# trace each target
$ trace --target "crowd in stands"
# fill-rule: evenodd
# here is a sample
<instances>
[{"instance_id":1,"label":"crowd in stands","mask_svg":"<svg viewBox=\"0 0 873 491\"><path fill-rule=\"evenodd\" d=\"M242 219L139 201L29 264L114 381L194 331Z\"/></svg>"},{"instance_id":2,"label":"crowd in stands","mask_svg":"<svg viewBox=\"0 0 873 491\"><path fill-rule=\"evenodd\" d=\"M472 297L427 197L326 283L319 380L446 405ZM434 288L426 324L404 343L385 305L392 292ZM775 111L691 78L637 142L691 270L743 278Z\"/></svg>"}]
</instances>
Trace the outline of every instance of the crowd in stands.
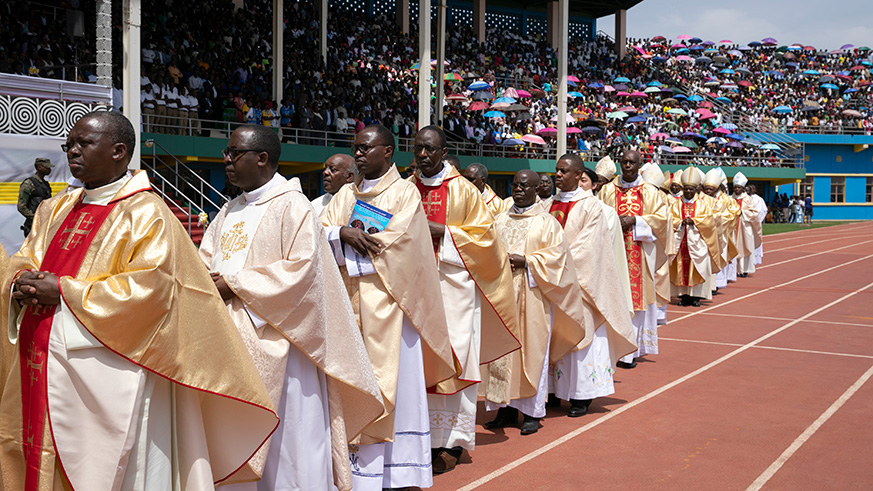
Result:
<instances>
[{"instance_id":1,"label":"crowd in stands","mask_svg":"<svg viewBox=\"0 0 873 491\"><path fill-rule=\"evenodd\" d=\"M779 166L791 161L791 149L741 136L739 132L872 132L870 48L847 46L830 52L800 45L778 47L774 39L742 45L723 40L719 43L683 36L681 40L629 39L627 57L618 60L611 39L572 40L569 55L569 149L588 153L593 159L629 143L639 148L646 159L681 164ZM142 14L142 100L145 131L195 134L216 124L200 125L200 120L258 124L303 129L301 144L331 141L322 131L351 135L370 123L383 123L402 139L414 135L417 123L417 33L400 34L392 16L331 10L328 20L328 56L325 64L319 54L317 12L311 1L286 2L284 37L284 99L272 98L272 1L246 0L244 9L235 9L231 0L178 2L154 0L145 3ZM477 43L470 27L455 26L448 39L443 125L451 140L494 153L534 157L554 153L557 115L557 55L541 37L529 38L489 28L485 43ZM36 76L93 81L93 36L64 37L65 16L26 2L10 2L0 8L0 30L10 41L0 53L0 71ZM66 7L93 8L94 0L70 0ZM115 70L116 106L120 106L120 71ZM120 45L114 53L120 67ZM79 63L82 69L70 70L71 63Z\"/></svg>"}]
</instances>

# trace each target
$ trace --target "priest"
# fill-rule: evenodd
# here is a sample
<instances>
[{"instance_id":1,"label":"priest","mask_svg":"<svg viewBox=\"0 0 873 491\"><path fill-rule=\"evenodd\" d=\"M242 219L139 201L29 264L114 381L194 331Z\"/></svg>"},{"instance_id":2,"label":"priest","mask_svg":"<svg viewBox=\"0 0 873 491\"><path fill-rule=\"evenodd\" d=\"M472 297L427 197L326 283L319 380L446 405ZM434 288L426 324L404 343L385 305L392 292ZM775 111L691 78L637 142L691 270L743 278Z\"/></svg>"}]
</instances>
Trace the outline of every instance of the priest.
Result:
<instances>
[{"instance_id":1,"label":"priest","mask_svg":"<svg viewBox=\"0 0 873 491\"><path fill-rule=\"evenodd\" d=\"M639 174L641 156L636 150L626 150L622 155L620 164L621 174L601 189L598 197L608 205L615 208L620 218L624 236L632 298L632 304L635 314L632 320L636 334L637 351L623 358L618 366L624 368L632 368L636 366L635 358L658 353L657 334L657 294L655 286L655 273L667 260L669 226L667 204L661 192L651 184L645 182Z\"/></svg>"},{"instance_id":2,"label":"priest","mask_svg":"<svg viewBox=\"0 0 873 491\"><path fill-rule=\"evenodd\" d=\"M344 154L335 154L327 159L324 164L324 169L322 173L324 193L323 195L311 201L316 217L320 216L332 198L339 190L343 186L354 181L356 174L356 168L354 164L354 160L350 155Z\"/></svg>"},{"instance_id":3,"label":"priest","mask_svg":"<svg viewBox=\"0 0 873 491\"><path fill-rule=\"evenodd\" d=\"M463 171L463 176L475 186L480 192L488 210L495 216L509 208L508 204L495 193L491 187L487 184L488 172L486 167L480 163L472 163Z\"/></svg>"},{"instance_id":4,"label":"priest","mask_svg":"<svg viewBox=\"0 0 873 491\"><path fill-rule=\"evenodd\" d=\"M746 192L747 179L742 172L737 172L733 178L733 193L732 198L737 202L741 209L737 226L737 275L744 278L749 274L755 272L755 249L762 243L761 224L759 217L759 212L753 201Z\"/></svg>"},{"instance_id":5,"label":"priest","mask_svg":"<svg viewBox=\"0 0 873 491\"><path fill-rule=\"evenodd\" d=\"M704 193L713 198L716 203L714 211L718 219L720 248L723 266L716 273L714 277L714 285L717 290L727 287L730 267L737 254L736 243L736 222L741 208L736 201L723 192L722 182L726 181L726 177L722 168L713 168L706 173L703 186Z\"/></svg>"},{"instance_id":6,"label":"priest","mask_svg":"<svg viewBox=\"0 0 873 491\"><path fill-rule=\"evenodd\" d=\"M367 352L381 391L386 411L379 419L365 427L350 449L354 490L380 490L384 488L431 487L432 479L430 426L426 393L435 390L440 382L455 378L462 366L452 352L431 235L416 185L401 178L393 162L395 142L392 132L382 125L369 125L356 135L353 148L358 175L354 183L340 189L321 217L360 327Z\"/></svg>"},{"instance_id":7,"label":"priest","mask_svg":"<svg viewBox=\"0 0 873 491\"><path fill-rule=\"evenodd\" d=\"M612 237L609 231L608 217L601 202L591 193L590 186L579 186L580 182L590 182L591 177L578 154L566 154L556 161L555 180L558 190L550 212L561 224L580 285L584 317L585 339L564 356L554 356L555 394L560 399L569 401L568 417L578 417L586 414L593 399L614 394L613 375L619 358L636 350L634 329L631 323L631 312L613 254L608 253L612 248Z\"/></svg>"},{"instance_id":8,"label":"priest","mask_svg":"<svg viewBox=\"0 0 873 491\"><path fill-rule=\"evenodd\" d=\"M298 179L287 180L277 172L281 146L277 134L268 127L249 125L235 129L223 154L228 180L244 193L223 206L207 230L199 252L266 385L281 420L277 433L248 463L261 478L260 482L232 485L226 489L323 489L334 485L341 490L351 489L352 482L347 443L383 412L381 395L345 288L319 220L303 194Z\"/></svg>"},{"instance_id":9,"label":"priest","mask_svg":"<svg viewBox=\"0 0 873 491\"><path fill-rule=\"evenodd\" d=\"M520 327L521 349L490 364L486 396L489 410L499 407L496 419L484 424L487 429L517 424L518 410L524 415L520 434L527 435L538 432L541 418L545 416L545 406L548 389L548 365L568 353L580 344L586 345L584 325L588 316L580 292L573 262L570 257L560 224L536 202L536 188L539 177L533 170L522 170L517 173L512 184L514 207L497 217L497 227L512 267L512 281ZM508 406L502 403L510 398Z\"/></svg>"},{"instance_id":10,"label":"priest","mask_svg":"<svg viewBox=\"0 0 873 491\"><path fill-rule=\"evenodd\" d=\"M0 475L5 489L27 490L68 489L169 489L181 481L187 489L212 489L214 484L255 480L259 476L243 466L279 424L267 391L191 241L176 217L151 189L146 173L126 171L137 139L132 124L119 112L98 111L86 114L73 125L64 145L72 175L84 183L84 188L69 191L36 215L32 232L8 266L3 291L13 293L2 300L2 310L9 316L2 354L12 345L15 355L6 369L0 404Z\"/></svg>"},{"instance_id":11,"label":"priest","mask_svg":"<svg viewBox=\"0 0 873 491\"><path fill-rule=\"evenodd\" d=\"M671 262L670 277L673 286L672 295L680 297L679 305L699 307L701 299L711 299L712 281L712 271L716 269L720 255L717 218L712 207L713 201L706 195L699 194L698 190L701 184L700 175L694 167L688 167L680 174L680 181L683 187L682 199L673 201L670 205L675 240L678 245L678 252Z\"/></svg>"},{"instance_id":12,"label":"priest","mask_svg":"<svg viewBox=\"0 0 873 491\"><path fill-rule=\"evenodd\" d=\"M493 215L486 207L480 191L444 161L447 149L445 135L438 126L427 126L418 132L414 141L413 153L418 169L412 181L419 191L432 238L452 350L461 362L462 371L456 378L440 383L428 397L428 404L435 473L448 472L456 466L464 449L471 451L475 449L475 427L478 383L482 380L479 365L491 362L519 348L515 303L511 290L510 264L493 225Z\"/></svg>"}]
</instances>

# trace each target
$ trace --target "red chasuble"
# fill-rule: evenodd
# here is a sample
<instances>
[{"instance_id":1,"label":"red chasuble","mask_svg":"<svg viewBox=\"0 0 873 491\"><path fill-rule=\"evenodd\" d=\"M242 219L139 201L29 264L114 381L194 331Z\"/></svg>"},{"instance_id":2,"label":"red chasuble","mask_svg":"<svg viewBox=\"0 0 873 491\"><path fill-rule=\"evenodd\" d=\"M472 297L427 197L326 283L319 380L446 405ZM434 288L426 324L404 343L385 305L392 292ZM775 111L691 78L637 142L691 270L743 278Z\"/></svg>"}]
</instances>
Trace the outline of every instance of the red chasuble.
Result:
<instances>
[{"instance_id":1,"label":"red chasuble","mask_svg":"<svg viewBox=\"0 0 873 491\"><path fill-rule=\"evenodd\" d=\"M456 177L444 179L439 186L427 186L422 183L420 179L416 179L416 185L420 193L424 211L428 220L445 226L448 189L447 191L448 181ZM434 253L438 255L441 237L432 237Z\"/></svg>"},{"instance_id":2,"label":"red chasuble","mask_svg":"<svg viewBox=\"0 0 873 491\"><path fill-rule=\"evenodd\" d=\"M646 310L643 294L643 277L642 248L640 243L633 240L633 228L629 228L624 234L624 240L627 258L633 308L636 311ZM626 189L616 186L615 204L618 215L641 216L643 211L642 186Z\"/></svg>"},{"instance_id":3,"label":"red chasuble","mask_svg":"<svg viewBox=\"0 0 873 491\"><path fill-rule=\"evenodd\" d=\"M561 224L562 228L565 227L566 221L568 216L570 212L573 207L578 201L563 202L555 201L553 199L550 209L550 214Z\"/></svg>"},{"instance_id":4,"label":"red chasuble","mask_svg":"<svg viewBox=\"0 0 873 491\"><path fill-rule=\"evenodd\" d=\"M47 408L47 381L46 366L49 340L56 306L27 306L20 325L19 352L20 360L24 439L25 473L25 491L37 491L41 449ZM76 276L95 234L118 201L105 206L76 204L73 208L53 238L46 252L44 260L40 266L40 271L49 272L59 276Z\"/></svg>"},{"instance_id":5,"label":"red chasuble","mask_svg":"<svg viewBox=\"0 0 873 491\"><path fill-rule=\"evenodd\" d=\"M678 286L690 286L690 279L693 273L693 266L689 251L687 233L684 236L679 248L679 252L681 257L681 275ZM695 217L697 200L691 203L684 203L683 201L681 216L682 219Z\"/></svg>"}]
</instances>

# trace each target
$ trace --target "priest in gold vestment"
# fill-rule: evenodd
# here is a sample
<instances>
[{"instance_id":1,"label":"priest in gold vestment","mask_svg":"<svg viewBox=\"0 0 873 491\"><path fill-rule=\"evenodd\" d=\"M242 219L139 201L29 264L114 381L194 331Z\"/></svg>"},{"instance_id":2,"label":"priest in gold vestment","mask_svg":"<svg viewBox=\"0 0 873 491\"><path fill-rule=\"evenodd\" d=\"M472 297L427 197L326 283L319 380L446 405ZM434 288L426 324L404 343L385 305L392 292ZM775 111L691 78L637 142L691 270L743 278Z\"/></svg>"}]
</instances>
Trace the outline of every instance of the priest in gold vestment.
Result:
<instances>
[{"instance_id":1,"label":"priest in gold vestment","mask_svg":"<svg viewBox=\"0 0 873 491\"><path fill-rule=\"evenodd\" d=\"M426 392L460 373L461 365L452 352L431 237L418 190L412 183L401 178L393 164L394 138L390 130L380 125L370 125L357 134L353 148L359 175L354 183L343 187L333 198L321 217L358 319L367 351L381 391L387 413L365 428L350 452L354 489L374 490L415 486L424 488L432 486L430 423L428 416ZM350 225L359 225L365 213L373 213L389 220L372 222L368 232Z\"/></svg>"},{"instance_id":2,"label":"priest in gold vestment","mask_svg":"<svg viewBox=\"0 0 873 491\"><path fill-rule=\"evenodd\" d=\"M281 146L277 134L265 126L241 126L232 133L223 157L230 182L244 192L221 209L207 231L200 248L201 258L210 271L265 383L282 422L269 442L248 463L261 478L260 482L231 485L224 489L327 489L333 484L340 490L350 490L352 482L347 443L383 412L381 396L343 283L319 219L302 192L298 178L287 180L277 172Z\"/></svg>"},{"instance_id":3,"label":"priest in gold vestment","mask_svg":"<svg viewBox=\"0 0 873 491\"><path fill-rule=\"evenodd\" d=\"M545 404L548 391L548 365L564 356L580 344L586 344L584 324L587 316L574 266L560 224L546 212L536 200L536 186L539 176L531 169L517 172L513 182L514 207L498 216L497 227L512 266L512 281L519 318L521 349L490 364L487 390L488 410L499 408L496 419L486 424L486 428L496 428L516 424L518 410L525 416L520 430L524 436L538 431L541 418L545 416ZM507 407L502 402L511 399Z\"/></svg>"},{"instance_id":4,"label":"priest in gold vestment","mask_svg":"<svg viewBox=\"0 0 873 491\"><path fill-rule=\"evenodd\" d=\"M136 489L207 490L220 483L257 479L244 465L276 428L278 421L265 388L190 239L164 202L152 192L145 172L127 173L127 165L137 139L131 123L118 112L93 112L82 117L72 128L64 145L72 174L86 186L66 193L36 215L33 230L18 253L10 260L3 288L14 293L1 301L8 324L2 343L14 345L12 363L3 362L5 382L0 400L0 488L5 490Z\"/></svg>"},{"instance_id":5,"label":"priest in gold vestment","mask_svg":"<svg viewBox=\"0 0 873 491\"><path fill-rule=\"evenodd\" d=\"M657 332L657 296L655 278L656 271L667 261L670 244L667 235L670 231L666 199L658 188L644 181L639 173L641 157L636 150L627 150L622 155L620 162L620 175L600 189L598 197L608 205L614 207L619 215L625 240L632 304L635 314L632 320L636 333L637 351L622 358L618 366L624 368L636 367L635 357L658 353Z\"/></svg>"},{"instance_id":6,"label":"priest in gold vestment","mask_svg":"<svg viewBox=\"0 0 873 491\"><path fill-rule=\"evenodd\" d=\"M703 186L704 193L713 198L716 203L714 210L718 218L719 228L719 238L721 254L721 268L715 273L714 282L716 290L728 287L729 276L733 261L735 273L735 258L737 254L736 241L736 224L740 209L739 204L724 192L727 181L724 171L720 168L715 168L708 171L705 176Z\"/></svg>"},{"instance_id":7,"label":"priest in gold vestment","mask_svg":"<svg viewBox=\"0 0 873 491\"><path fill-rule=\"evenodd\" d=\"M462 372L456 377L439 385L428 397L428 408L430 415L434 473L448 472L456 466L463 450L474 451L478 383L482 380L479 365L491 362L519 348L515 304L511 289L511 273L508 259L493 224L494 217L487 209L477 188L461 176L455 168L444 161L446 153L446 137L438 126L427 126L417 133L413 150L418 169L412 181L420 193L433 242L452 350L461 362Z\"/></svg>"},{"instance_id":8,"label":"priest in gold vestment","mask_svg":"<svg viewBox=\"0 0 873 491\"><path fill-rule=\"evenodd\" d=\"M694 167L688 167L680 174L680 181L683 186L683 196L678 200L674 200L670 205L675 241L679 245L678 252L671 262L670 275L673 290L672 295L680 297L679 305L699 307L701 299L712 299L712 270L717 270L721 256L718 238L718 218L713 210L714 200L707 195L698 192L702 182L699 174Z\"/></svg>"},{"instance_id":9,"label":"priest in gold vestment","mask_svg":"<svg viewBox=\"0 0 873 491\"><path fill-rule=\"evenodd\" d=\"M759 212L755 203L746 192L747 179L741 171L734 175L732 184L733 190L732 198L738 203L741 209L737 226L737 276L744 277L755 272L755 251L762 242L761 222L759 218Z\"/></svg>"},{"instance_id":10,"label":"priest in gold vestment","mask_svg":"<svg viewBox=\"0 0 873 491\"><path fill-rule=\"evenodd\" d=\"M499 197L487 183L488 173L487 169L482 163L471 163L463 172L463 176L475 186L480 191L483 200L486 206L495 217L500 213L509 208L510 204Z\"/></svg>"}]
</instances>

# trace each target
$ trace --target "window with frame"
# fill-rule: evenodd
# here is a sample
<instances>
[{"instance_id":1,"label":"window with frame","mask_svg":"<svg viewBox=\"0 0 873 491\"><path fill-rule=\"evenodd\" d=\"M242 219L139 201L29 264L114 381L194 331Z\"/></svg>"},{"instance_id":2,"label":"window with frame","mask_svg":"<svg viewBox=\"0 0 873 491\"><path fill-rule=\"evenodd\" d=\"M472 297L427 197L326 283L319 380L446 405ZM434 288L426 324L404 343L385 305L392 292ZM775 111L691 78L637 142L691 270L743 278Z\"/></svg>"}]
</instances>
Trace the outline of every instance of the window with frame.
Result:
<instances>
[{"instance_id":1,"label":"window with frame","mask_svg":"<svg viewBox=\"0 0 873 491\"><path fill-rule=\"evenodd\" d=\"M830 202L835 203L840 203L845 202L845 176L835 176L831 178L831 197Z\"/></svg>"},{"instance_id":2,"label":"window with frame","mask_svg":"<svg viewBox=\"0 0 873 491\"><path fill-rule=\"evenodd\" d=\"M868 203L873 203L873 177L866 177L866 186L865 201Z\"/></svg>"},{"instance_id":3,"label":"window with frame","mask_svg":"<svg viewBox=\"0 0 873 491\"><path fill-rule=\"evenodd\" d=\"M814 178L810 176L806 176L798 185L797 195L805 197L808 196L813 197L814 182Z\"/></svg>"}]
</instances>

